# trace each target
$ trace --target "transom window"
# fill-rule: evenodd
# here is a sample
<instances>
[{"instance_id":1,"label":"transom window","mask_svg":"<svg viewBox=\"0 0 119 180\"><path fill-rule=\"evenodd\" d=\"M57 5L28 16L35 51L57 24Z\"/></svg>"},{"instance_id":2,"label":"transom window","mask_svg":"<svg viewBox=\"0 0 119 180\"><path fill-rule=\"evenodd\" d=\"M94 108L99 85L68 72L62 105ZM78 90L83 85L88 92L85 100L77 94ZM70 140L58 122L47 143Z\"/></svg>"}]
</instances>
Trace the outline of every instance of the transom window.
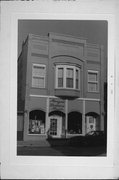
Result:
<instances>
[{"instance_id":1,"label":"transom window","mask_svg":"<svg viewBox=\"0 0 119 180\"><path fill-rule=\"evenodd\" d=\"M75 66L61 65L57 65L56 68L56 88L61 88L76 89L80 89L80 68L79 68Z\"/></svg>"},{"instance_id":2,"label":"transom window","mask_svg":"<svg viewBox=\"0 0 119 180\"><path fill-rule=\"evenodd\" d=\"M45 88L45 80L46 70L46 66L41 64L33 64L32 69L32 87L41 88Z\"/></svg>"},{"instance_id":3,"label":"transom window","mask_svg":"<svg viewBox=\"0 0 119 180\"><path fill-rule=\"evenodd\" d=\"M99 80L97 79L99 79L98 75L98 71L94 71L90 70L88 72L88 91L91 92L95 92L99 91Z\"/></svg>"}]
</instances>

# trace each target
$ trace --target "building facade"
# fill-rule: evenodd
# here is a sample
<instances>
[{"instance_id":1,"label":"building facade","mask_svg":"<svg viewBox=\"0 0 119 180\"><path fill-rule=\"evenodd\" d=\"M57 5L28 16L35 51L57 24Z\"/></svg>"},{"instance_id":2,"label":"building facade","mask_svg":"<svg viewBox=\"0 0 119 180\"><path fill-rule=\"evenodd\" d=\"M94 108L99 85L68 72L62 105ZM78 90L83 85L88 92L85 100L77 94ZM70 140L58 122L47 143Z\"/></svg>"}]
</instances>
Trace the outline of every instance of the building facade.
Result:
<instances>
[{"instance_id":1,"label":"building facade","mask_svg":"<svg viewBox=\"0 0 119 180\"><path fill-rule=\"evenodd\" d=\"M86 39L65 35L53 33L49 33L48 36L40 36L29 34L22 46L22 51L18 60L18 118L17 122L18 136L18 141L21 137L25 141L31 140L35 141L48 138L48 137L57 138L66 138L77 135L81 136L92 130L104 130L104 56L103 47L95 44L89 44Z\"/></svg>"}]
</instances>

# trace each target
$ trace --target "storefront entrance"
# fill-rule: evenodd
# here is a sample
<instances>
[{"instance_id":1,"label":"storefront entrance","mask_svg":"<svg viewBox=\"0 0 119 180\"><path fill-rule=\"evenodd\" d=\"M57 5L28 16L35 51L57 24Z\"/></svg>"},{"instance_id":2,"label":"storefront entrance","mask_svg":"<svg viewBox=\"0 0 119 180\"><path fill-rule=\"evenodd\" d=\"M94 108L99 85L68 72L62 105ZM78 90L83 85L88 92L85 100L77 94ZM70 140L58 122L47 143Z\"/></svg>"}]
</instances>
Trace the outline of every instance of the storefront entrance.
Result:
<instances>
[{"instance_id":1,"label":"storefront entrance","mask_svg":"<svg viewBox=\"0 0 119 180\"><path fill-rule=\"evenodd\" d=\"M87 116L87 133L91 131L95 131L96 129L96 118L95 118L92 116Z\"/></svg>"},{"instance_id":2,"label":"storefront entrance","mask_svg":"<svg viewBox=\"0 0 119 180\"><path fill-rule=\"evenodd\" d=\"M55 115L49 117L50 124L49 135L53 137L61 137L62 131L62 117Z\"/></svg>"},{"instance_id":3,"label":"storefront entrance","mask_svg":"<svg viewBox=\"0 0 119 180\"><path fill-rule=\"evenodd\" d=\"M91 131L95 131L98 130L96 131L100 130L100 118L99 114L98 114L94 112L90 112L86 114L86 133L90 132Z\"/></svg>"}]
</instances>

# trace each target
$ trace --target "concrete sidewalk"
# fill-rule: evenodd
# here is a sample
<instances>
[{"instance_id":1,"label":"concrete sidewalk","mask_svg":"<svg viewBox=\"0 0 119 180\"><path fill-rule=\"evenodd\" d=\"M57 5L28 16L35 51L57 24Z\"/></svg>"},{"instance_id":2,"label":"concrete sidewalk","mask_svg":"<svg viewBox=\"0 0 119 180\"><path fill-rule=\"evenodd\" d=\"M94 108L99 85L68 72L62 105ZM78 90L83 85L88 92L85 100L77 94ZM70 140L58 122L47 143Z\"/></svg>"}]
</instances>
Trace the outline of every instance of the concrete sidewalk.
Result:
<instances>
[{"instance_id":1,"label":"concrete sidewalk","mask_svg":"<svg viewBox=\"0 0 119 180\"><path fill-rule=\"evenodd\" d=\"M17 146L20 147L30 147L28 146L37 147L44 147L59 146L67 146L67 144L68 140L66 139L46 139L46 140L32 141L17 141Z\"/></svg>"},{"instance_id":2,"label":"concrete sidewalk","mask_svg":"<svg viewBox=\"0 0 119 180\"><path fill-rule=\"evenodd\" d=\"M44 140L39 140L41 141L17 141L17 146L20 147L27 147L31 146L36 147L50 147L50 143L48 141Z\"/></svg>"}]
</instances>

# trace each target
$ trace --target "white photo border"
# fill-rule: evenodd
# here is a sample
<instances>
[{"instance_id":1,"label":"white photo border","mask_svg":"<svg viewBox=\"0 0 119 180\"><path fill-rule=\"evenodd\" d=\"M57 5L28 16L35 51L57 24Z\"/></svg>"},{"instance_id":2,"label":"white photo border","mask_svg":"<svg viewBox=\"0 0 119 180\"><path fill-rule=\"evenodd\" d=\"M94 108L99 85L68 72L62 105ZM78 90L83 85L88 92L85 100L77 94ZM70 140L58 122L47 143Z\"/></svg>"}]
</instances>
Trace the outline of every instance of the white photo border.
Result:
<instances>
[{"instance_id":1,"label":"white photo border","mask_svg":"<svg viewBox=\"0 0 119 180\"><path fill-rule=\"evenodd\" d=\"M11 13L11 19L10 17L11 22L8 22L10 29L5 31L9 35L7 48L11 47L10 48L10 52L2 56L8 59L9 77L9 87L10 85L9 94L9 119L6 120L8 133L7 131L6 135L10 138L5 138L4 134L2 141L2 145L4 144L6 145L2 148L3 164L2 169L4 178L8 177L31 178L40 178L38 177L45 178L80 178L78 177L85 178L91 176L91 171L93 167L96 171L102 168L108 176L113 174L113 134L114 128L112 119L114 119L114 36L113 38L114 30L114 16L109 14L76 14L72 13L68 14L63 13L59 14L47 13L33 13L35 12L29 13ZM17 134L16 136L17 128L17 65L18 53L17 55L18 47L18 20L43 20L41 19L57 20L104 20L108 21L108 104L107 133L108 140L107 143L107 157L55 157L45 156L47 157L41 156L17 156ZM102 177L101 172L97 172L97 176ZM7 141L7 145L4 141L4 137ZM5 171L8 172L5 176ZM5 147L7 149L4 151ZM87 171L87 175L85 174Z\"/></svg>"}]
</instances>

